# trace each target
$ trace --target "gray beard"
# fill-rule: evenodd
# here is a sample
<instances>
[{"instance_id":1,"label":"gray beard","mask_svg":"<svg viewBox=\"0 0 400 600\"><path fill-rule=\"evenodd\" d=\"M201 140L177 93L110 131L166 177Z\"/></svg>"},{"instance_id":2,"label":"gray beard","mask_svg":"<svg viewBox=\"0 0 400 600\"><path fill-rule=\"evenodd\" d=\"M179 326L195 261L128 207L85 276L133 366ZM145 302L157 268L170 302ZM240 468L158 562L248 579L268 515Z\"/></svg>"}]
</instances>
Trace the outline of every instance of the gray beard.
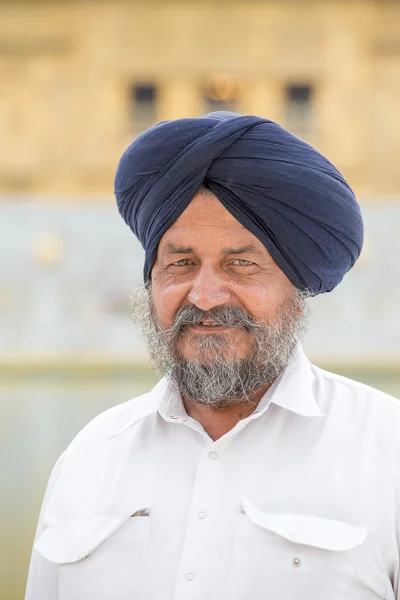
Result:
<instances>
[{"instance_id":1,"label":"gray beard","mask_svg":"<svg viewBox=\"0 0 400 600\"><path fill-rule=\"evenodd\" d=\"M255 321L239 309L220 307L214 309L216 315L221 316L221 322L245 329L251 337L251 348L247 356L240 358L223 359L227 350L232 351L232 345L224 334L209 334L193 336L189 341L195 345L197 359L186 359L176 348L183 334L183 324L199 322L198 314L206 314L193 306L179 312L171 328L167 329L160 328L151 297L151 288L147 285L141 285L132 295L131 319L141 328L146 342L151 361L161 375L167 375L182 396L196 403L216 408L221 408L250 401L249 397L256 391L268 386L278 378L290 361L299 340L306 330L309 312L306 299L309 295L293 288L293 297L282 305L273 326Z\"/></svg>"}]
</instances>

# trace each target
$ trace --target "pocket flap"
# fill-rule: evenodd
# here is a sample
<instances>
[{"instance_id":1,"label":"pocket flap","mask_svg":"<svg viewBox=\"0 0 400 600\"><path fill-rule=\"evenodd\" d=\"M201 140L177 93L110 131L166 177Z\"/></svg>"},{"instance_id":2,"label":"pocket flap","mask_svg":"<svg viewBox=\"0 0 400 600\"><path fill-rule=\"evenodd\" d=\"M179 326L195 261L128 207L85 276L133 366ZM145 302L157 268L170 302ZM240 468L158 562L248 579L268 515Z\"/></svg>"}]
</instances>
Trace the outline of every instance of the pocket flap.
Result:
<instances>
[{"instance_id":1,"label":"pocket flap","mask_svg":"<svg viewBox=\"0 0 400 600\"><path fill-rule=\"evenodd\" d=\"M67 523L50 526L44 530L34 545L34 549L43 557L52 562L61 564L76 562L81 560L87 556L116 531L127 518L99 518L76 520Z\"/></svg>"},{"instance_id":2,"label":"pocket flap","mask_svg":"<svg viewBox=\"0 0 400 600\"><path fill-rule=\"evenodd\" d=\"M251 503L247 498L243 497L241 501L243 510L253 523L270 531L294 543L312 546L333 551L342 551L351 549L360 545L364 542L368 532L366 528L354 525L343 521L306 514L274 513L262 512Z\"/></svg>"}]
</instances>

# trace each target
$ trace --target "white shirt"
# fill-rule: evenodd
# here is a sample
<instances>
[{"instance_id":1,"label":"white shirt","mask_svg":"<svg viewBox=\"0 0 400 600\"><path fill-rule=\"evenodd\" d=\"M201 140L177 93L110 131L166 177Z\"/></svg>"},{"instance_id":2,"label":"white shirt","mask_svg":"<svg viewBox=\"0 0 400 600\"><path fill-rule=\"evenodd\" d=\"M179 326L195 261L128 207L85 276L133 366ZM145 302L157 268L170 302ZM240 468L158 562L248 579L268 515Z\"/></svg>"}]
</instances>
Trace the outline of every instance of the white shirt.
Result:
<instances>
[{"instance_id":1,"label":"white shirt","mask_svg":"<svg viewBox=\"0 0 400 600\"><path fill-rule=\"evenodd\" d=\"M400 404L394 399L374 389L312 366L300 351L277 382L267 391L256 411L215 442L209 437L200 424L186 414L180 397L172 391L164 377L150 393L104 412L83 429L56 464L45 497L31 561L26 600L345 600L400 599L399 578L400 516Z\"/></svg>"}]
</instances>

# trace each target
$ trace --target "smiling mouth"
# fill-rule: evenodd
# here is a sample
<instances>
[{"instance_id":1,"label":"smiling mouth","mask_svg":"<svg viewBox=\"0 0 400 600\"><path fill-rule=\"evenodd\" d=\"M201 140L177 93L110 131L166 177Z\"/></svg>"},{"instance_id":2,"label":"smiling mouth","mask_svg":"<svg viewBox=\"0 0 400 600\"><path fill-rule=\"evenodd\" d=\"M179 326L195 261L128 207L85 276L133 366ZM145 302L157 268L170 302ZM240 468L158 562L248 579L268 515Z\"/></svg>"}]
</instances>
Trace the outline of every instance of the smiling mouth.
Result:
<instances>
[{"instance_id":1,"label":"smiling mouth","mask_svg":"<svg viewBox=\"0 0 400 600\"><path fill-rule=\"evenodd\" d=\"M201 330L206 331L227 329L227 328L231 326L226 325L222 325L217 323L198 323L194 324L187 324L187 326L196 330Z\"/></svg>"}]
</instances>

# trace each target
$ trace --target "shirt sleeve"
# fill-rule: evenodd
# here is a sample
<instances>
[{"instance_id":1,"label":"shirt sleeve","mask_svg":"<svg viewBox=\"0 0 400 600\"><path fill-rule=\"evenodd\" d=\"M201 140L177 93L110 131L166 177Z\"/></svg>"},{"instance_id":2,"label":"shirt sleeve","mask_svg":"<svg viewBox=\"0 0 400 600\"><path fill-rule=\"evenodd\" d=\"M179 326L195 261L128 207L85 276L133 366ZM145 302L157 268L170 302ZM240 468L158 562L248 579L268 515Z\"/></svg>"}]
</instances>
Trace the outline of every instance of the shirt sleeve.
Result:
<instances>
[{"instance_id":1,"label":"shirt sleeve","mask_svg":"<svg viewBox=\"0 0 400 600\"><path fill-rule=\"evenodd\" d=\"M59 570L59 565L51 562L42 557L33 548L32 552L28 576L25 600L59 600L58 586ZM44 529L43 522L43 516L53 490L58 479L65 452L58 460L53 469L49 479L40 514L34 541L34 544L42 533Z\"/></svg>"}]
</instances>

